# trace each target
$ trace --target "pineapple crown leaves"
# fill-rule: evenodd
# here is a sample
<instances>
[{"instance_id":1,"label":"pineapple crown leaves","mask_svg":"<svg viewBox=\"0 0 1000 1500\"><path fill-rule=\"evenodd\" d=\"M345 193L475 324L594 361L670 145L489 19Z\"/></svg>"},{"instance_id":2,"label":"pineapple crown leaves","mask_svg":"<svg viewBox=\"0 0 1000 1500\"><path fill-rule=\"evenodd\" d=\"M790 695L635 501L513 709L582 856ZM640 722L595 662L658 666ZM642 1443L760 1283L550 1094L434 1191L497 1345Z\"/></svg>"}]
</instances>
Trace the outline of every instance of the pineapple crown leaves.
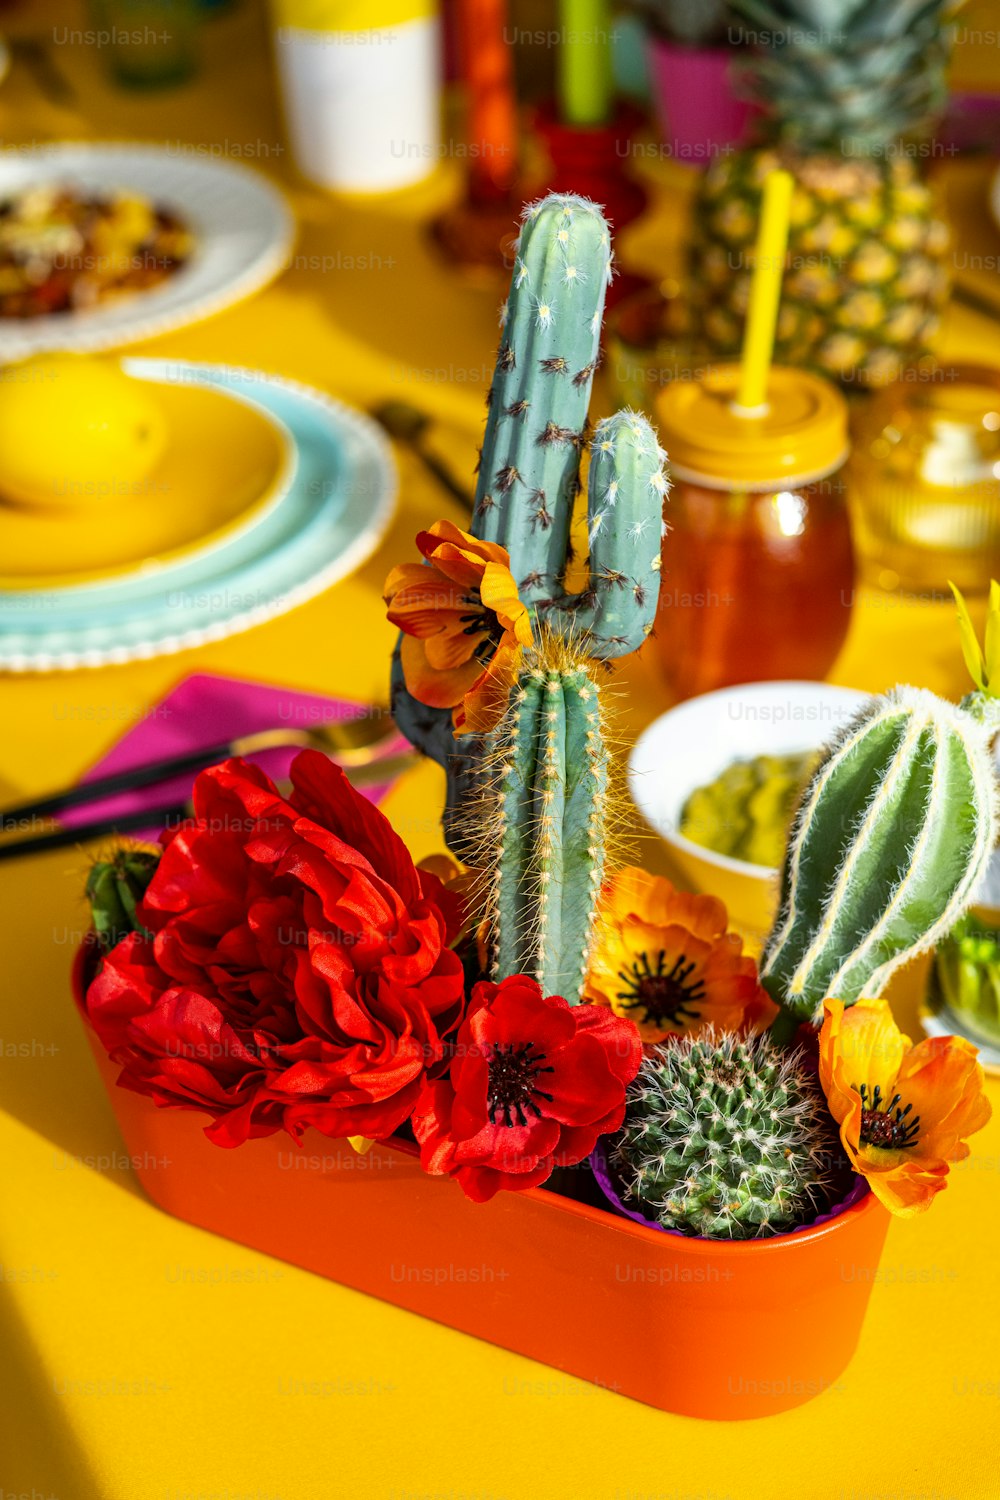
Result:
<instances>
[{"instance_id":1,"label":"pineapple crown leaves","mask_svg":"<svg viewBox=\"0 0 1000 1500\"><path fill-rule=\"evenodd\" d=\"M808 149L876 155L891 140L928 135L948 98L945 75L950 49L949 18L956 7L948 0L732 0L733 10L747 23L745 39L754 45L752 55L739 64L743 91L763 109L785 142Z\"/></svg>"}]
</instances>

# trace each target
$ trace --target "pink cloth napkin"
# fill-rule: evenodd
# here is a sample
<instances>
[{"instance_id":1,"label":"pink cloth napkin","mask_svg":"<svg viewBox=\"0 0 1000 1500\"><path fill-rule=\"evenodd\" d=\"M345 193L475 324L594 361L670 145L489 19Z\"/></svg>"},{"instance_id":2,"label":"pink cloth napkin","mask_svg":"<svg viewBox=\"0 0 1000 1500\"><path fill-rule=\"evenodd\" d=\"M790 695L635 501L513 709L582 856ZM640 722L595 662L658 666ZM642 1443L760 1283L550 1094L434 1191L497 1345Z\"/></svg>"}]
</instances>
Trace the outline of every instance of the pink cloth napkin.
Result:
<instances>
[{"instance_id":1,"label":"pink cloth napkin","mask_svg":"<svg viewBox=\"0 0 1000 1500\"><path fill-rule=\"evenodd\" d=\"M365 704L304 693L285 688L207 674L195 674L186 678L116 743L85 777L84 781L168 756L180 754L255 731L278 727L308 727L330 721L361 716L369 710ZM70 827L106 816L120 816L143 808L183 801L190 795L193 777L189 775L70 809L60 815L60 822ZM275 749L249 757L274 780L285 778L297 749ZM363 789L364 795L377 804L388 790L392 780ZM408 746L400 734L387 744L384 754L390 757ZM133 836L155 838L159 830L154 824Z\"/></svg>"}]
</instances>

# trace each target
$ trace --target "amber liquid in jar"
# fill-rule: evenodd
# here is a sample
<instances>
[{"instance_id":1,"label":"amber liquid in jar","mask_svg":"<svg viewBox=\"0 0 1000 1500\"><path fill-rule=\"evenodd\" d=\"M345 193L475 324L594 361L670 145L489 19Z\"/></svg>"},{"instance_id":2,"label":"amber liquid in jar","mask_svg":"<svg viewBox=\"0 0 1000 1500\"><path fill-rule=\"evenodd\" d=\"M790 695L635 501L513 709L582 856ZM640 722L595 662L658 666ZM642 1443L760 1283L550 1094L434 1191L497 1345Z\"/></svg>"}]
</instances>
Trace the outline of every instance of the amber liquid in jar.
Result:
<instances>
[{"instance_id":1,"label":"amber liquid in jar","mask_svg":"<svg viewBox=\"0 0 1000 1500\"><path fill-rule=\"evenodd\" d=\"M847 634L853 600L855 569L842 469L820 479L782 489L736 491L712 488L682 479L674 481L666 511L669 528L663 547L661 590L653 641L672 691L681 699L747 680L824 678L833 663Z\"/></svg>"}]
</instances>

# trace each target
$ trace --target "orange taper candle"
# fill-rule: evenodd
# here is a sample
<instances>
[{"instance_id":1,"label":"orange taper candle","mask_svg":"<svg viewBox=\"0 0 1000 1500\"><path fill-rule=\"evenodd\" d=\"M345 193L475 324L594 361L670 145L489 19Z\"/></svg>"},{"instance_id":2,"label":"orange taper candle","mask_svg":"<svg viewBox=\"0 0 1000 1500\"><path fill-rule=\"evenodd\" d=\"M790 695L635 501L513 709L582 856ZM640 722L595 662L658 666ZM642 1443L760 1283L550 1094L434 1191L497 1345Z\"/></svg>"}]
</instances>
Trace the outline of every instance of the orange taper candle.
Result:
<instances>
[{"instance_id":1,"label":"orange taper candle","mask_svg":"<svg viewBox=\"0 0 1000 1500\"><path fill-rule=\"evenodd\" d=\"M507 11L505 0L460 0L458 11L458 37L461 74L467 90L467 142L469 150L468 196L473 202L501 198L510 191L516 169L517 147L517 124L513 77L513 52L505 38Z\"/></svg>"}]
</instances>

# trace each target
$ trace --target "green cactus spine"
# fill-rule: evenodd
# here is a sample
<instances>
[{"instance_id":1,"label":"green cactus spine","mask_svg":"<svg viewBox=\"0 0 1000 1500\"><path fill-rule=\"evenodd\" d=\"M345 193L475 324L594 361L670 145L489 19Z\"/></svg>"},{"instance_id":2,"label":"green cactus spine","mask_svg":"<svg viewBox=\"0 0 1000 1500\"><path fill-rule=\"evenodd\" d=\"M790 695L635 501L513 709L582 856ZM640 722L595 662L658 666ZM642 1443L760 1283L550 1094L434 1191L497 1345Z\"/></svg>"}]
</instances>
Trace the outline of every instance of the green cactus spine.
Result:
<instances>
[{"instance_id":1,"label":"green cactus spine","mask_svg":"<svg viewBox=\"0 0 1000 1500\"><path fill-rule=\"evenodd\" d=\"M611 1151L611 1164L627 1203L634 1203L665 1227L688 1235L717 1239L743 1239L772 1235L792 1228L826 1207L838 1145L815 1075L800 1054L776 1048L766 1035L746 1038L709 1029L697 1037L671 1040L647 1056L628 1092L625 1119Z\"/></svg>"},{"instance_id":2,"label":"green cactus spine","mask_svg":"<svg viewBox=\"0 0 1000 1500\"><path fill-rule=\"evenodd\" d=\"M987 727L970 714L922 690L899 688L867 705L827 753L806 789L790 839L783 869L779 915L762 953L761 982L786 1013L775 1022L775 1034L788 1037L800 1020L820 1020L823 998L833 995L849 1005L862 996L877 998L894 971L916 954L929 948L959 919L985 869L997 832L996 790Z\"/></svg>"},{"instance_id":3,"label":"green cactus spine","mask_svg":"<svg viewBox=\"0 0 1000 1500\"><path fill-rule=\"evenodd\" d=\"M93 924L103 951L108 952L131 931L145 931L138 918L137 910L159 862L159 851L134 845L124 845L113 853L109 859L95 862L91 868L85 885L85 894L91 908Z\"/></svg>"},{"instance_id":4,"label":"green cactus spine","mask_svg":"<svg viewBox=\"0 0 1000 1500\"><path fill-rule=\"evenodd\" d=\"M609 757L602 731L599 690L585 664L574 662L562 643L550 639L537 664L522 674L505 721L490 739L482 863L488 883L486 906L491 929L492 969L496 978L519 972L535 976L546 994L558 994L577 1001L586 971L596 902L603 873L607 830Z\"/></svg>"}]
</instances>

